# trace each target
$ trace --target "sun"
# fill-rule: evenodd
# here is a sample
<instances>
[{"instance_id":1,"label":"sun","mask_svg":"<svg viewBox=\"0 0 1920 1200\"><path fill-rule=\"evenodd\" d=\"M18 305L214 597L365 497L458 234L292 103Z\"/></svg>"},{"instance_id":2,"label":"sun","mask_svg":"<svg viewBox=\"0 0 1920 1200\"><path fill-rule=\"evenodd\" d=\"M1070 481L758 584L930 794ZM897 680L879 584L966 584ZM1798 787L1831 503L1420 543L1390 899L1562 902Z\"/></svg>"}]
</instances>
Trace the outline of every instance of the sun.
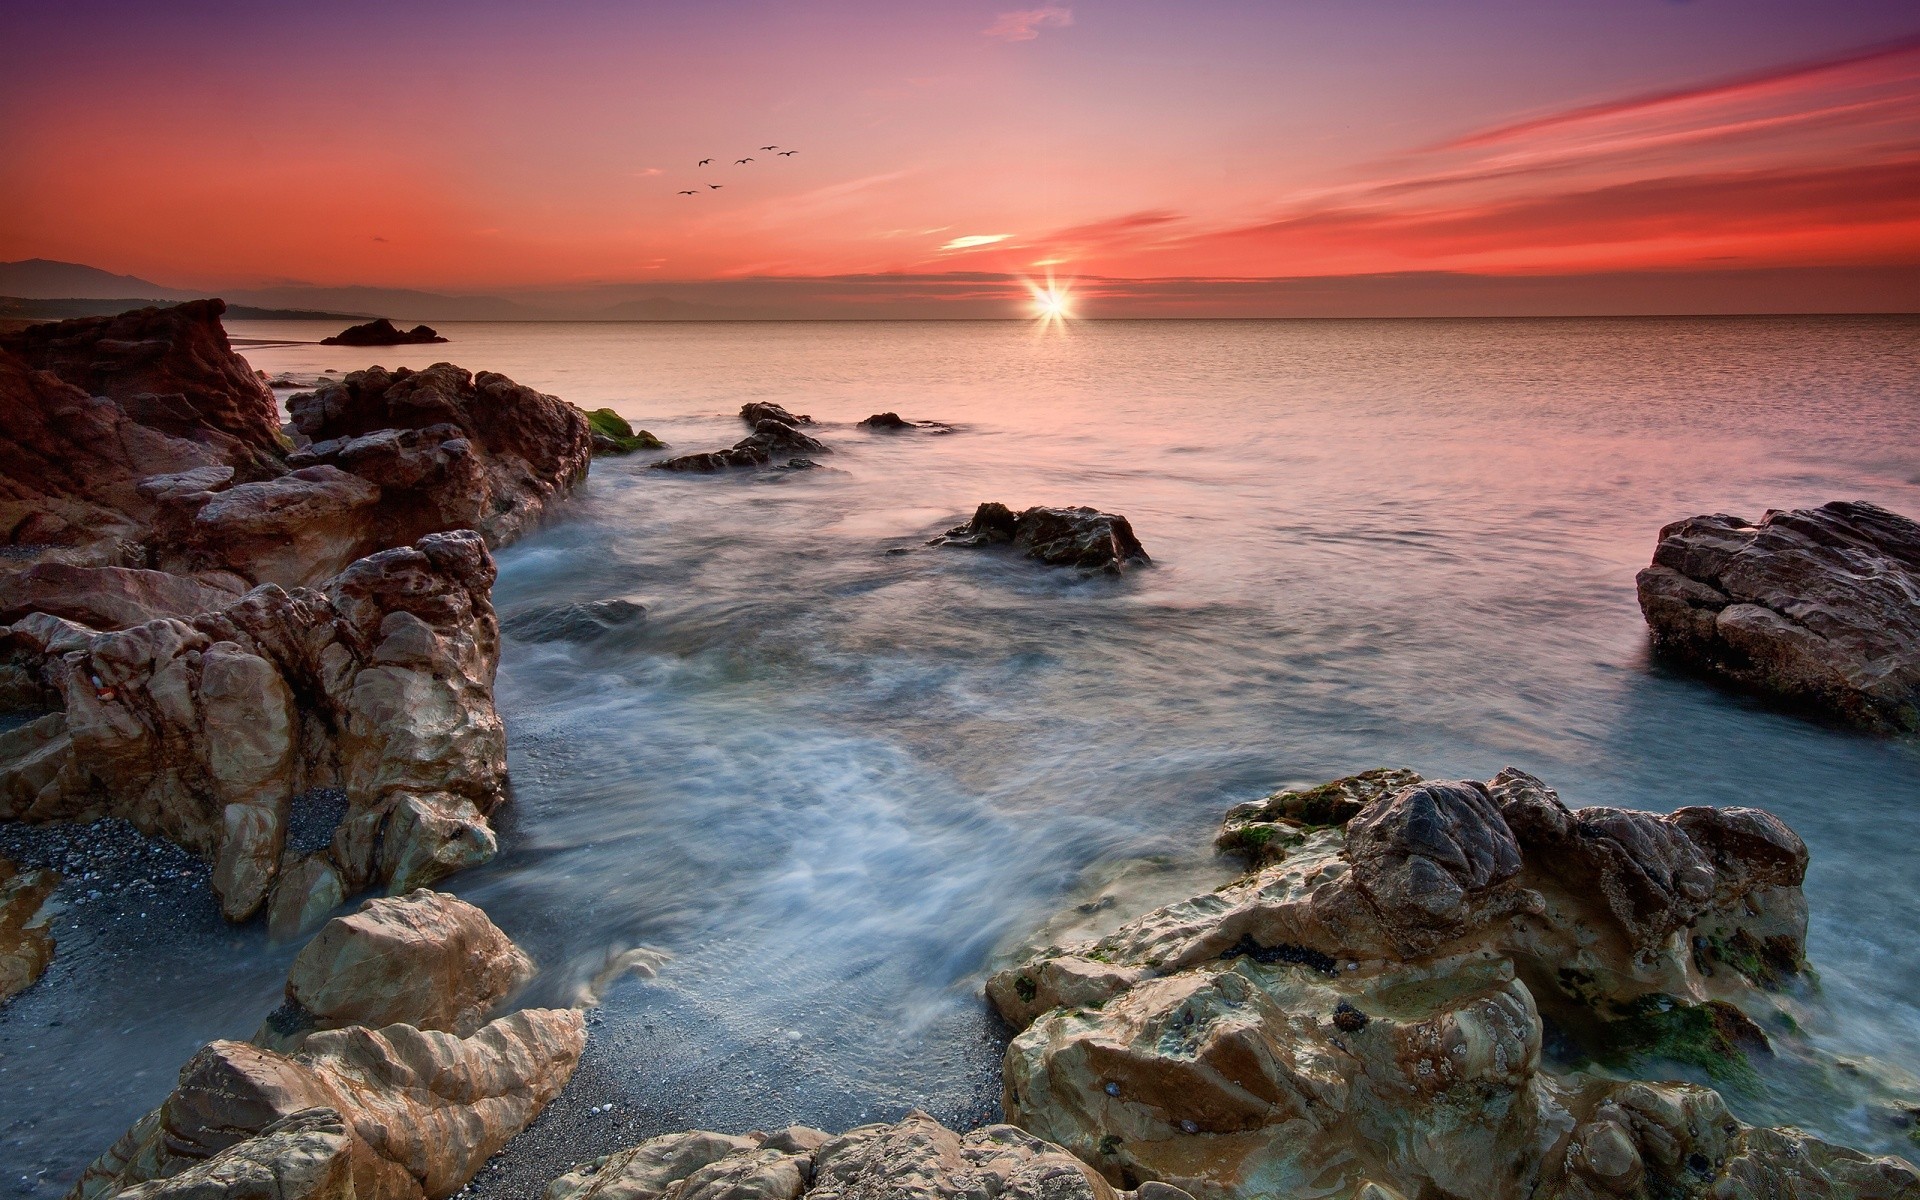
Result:
<instances>
[{"instance_id":1,"label":"sun","mask_svg":"<svg viewBox=\"0 0 1920 1200\"><path fill-rule=\"evenodd\" d=\"M1057 284L1050 275L1044 284L1029 280L1025 282L1030 293L1033 313L1043 326L1061 323L1072 317L1070 287L1064 284Z\"/></svg>"}]
</instances>

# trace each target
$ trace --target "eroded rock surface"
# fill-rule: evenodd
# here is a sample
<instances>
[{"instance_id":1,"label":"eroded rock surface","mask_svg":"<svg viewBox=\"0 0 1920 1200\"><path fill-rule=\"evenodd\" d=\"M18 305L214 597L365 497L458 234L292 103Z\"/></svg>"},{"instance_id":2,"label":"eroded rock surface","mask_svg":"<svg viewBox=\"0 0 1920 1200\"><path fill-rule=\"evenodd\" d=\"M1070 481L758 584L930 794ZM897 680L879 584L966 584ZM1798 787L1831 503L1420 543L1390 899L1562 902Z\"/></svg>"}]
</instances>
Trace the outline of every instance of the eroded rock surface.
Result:
<instances>
[{"instance_id":1,"label":"eroded rock surface","mask_svg":"<svg viewBox=\"0 0 1920 1200\"><path fill-rule=\"evenodd\" d=\"M45 926L46 916L43 907L59 882L59 875L47 870L20 871L10 860L0 858L0 1005L38 981L54 954L54 941Z\"/></svg>"},{"instance_id":2,"label":"eroded rock surface","mask_svg":"<svg viewBox=\"0 0 1920 1200\"><path fill-rule=\"evenodd\" d=\"M1050 949L991 977L988 998L1019 1033L1006 1054L1003 1105L1010 1121L1075 1153L1117 1184L1159 1179L1211 1198L1299 1195L1597 1200L1601 1196L1909 1197L1920 1193L1920 1175L1899 1159L1871 1158L1786 1130L1754 1129L1734 1119L1711 1088L1613 1080L1551 1069L1540 1057L1546 1021L1598 1060L1624 1068L1670 1058L1736 1077L1767 1039L1733 1002L1803 966L1805 848L1786 826L1761 810L1690 808L1665 816L1609 808L1570 810L1539 780L1510 769L1489 782L1425 782L1408 772L1376 772L1234 810L1225 834L1259 866L1236 884L1144 915L1098 941Z\"/></svg>"},{"instance_id":3,"label":"eroded rock surface","mask_svg":"<svg viewBox=\"0 0 1920 1200\"><path fill-rule=\"evenodd\" d=\"M1030 558L1052 565L1119 573L1130 566L1147 564L1151 561L1125 517L1085 507L1054 508L1036 507L1016 512L994 501L981 504L969 523L952 529L929 544L968 547L1010 544Z\"/></svg>"},{"instance_id":4,"label":"eroded rock surface","mask_svg":"<svg viewBox=\"0 0 1920 1200\"><path fill-rule=\"evenodd\" d=\"M526 959L480 912L450 897L418 892L402 900L372 902L361 913L334 921L296 962L287 990L318 1005L339 1024L328 1029L310 1020L296 1039L274 1033L279 1049L256 1043L215 1040L188 1061L173 1092L85 1171L70 1199L257 1196L270 1200L434 1200L451 1195L560 1091L576 1066L586 1038L582 1014L571 1010L524 1010L483 1023L485 1012L526 974ZM355 1016L387 1022L378 1026L352 1022Z\"/></svg>"},{"instance_id":5,"label":"eroded rock surface","mask_svg":"<svg viewBox=\"0 0 1920 1200\"><path fill-rule=\"evenodd\" d=\"M119 817L204 855L215 866L214 883L229 918L243 920L271 901L272 910L320 915L312 896L342 896L378 882L400 893L491 857L496 842L485 818L505 792L504 734L491 697L499 634L489 597L495 566L479 535L464 531L433 536L359 560L319 590L260 587L219 611L102 632L38 613L0 628L0 682L51 699L58 710L0 736L0 817L36 821ZM293 796L324 785L344 788L349 808L326 850L299 856L286 848L289 805Z\"/></svg>"},{"instance_id":6,"label":"eroded rock surface","mask_svg":"<svg viewBox=\"0 0 1920 1200\"><path fill-rule=\"evenodd\" d=\"M774 1133L733 1136L697 1131L663 1136L601 1158L552 1181L543 1200L796 1200L803 1196L826 1200L1136 1200L1136 1192L1115 1190L1101 1176L1062 1150L1009 1125L992 1125L961 1135L917 1110L898 1123L863 1126L838 1136L798 1126ZM1190 1200L1181 1190L1151 1183L1137 1194L1137 1200Z\"/></svg>"},{"instance_id":7,"label":"eroded rock surface","mask_svg":"<svg viewBox=\"0 0 1920 1200\"><path fill-rule=\"evenodd\" d=\"M1920 729L1920 524L1865 501L1837 501L1811 509L1768 512L1757 524L1725 514L1690 518L1664 527L1651 564L1638 575L1639 600L1659 653L1727 680L1871 729L1896 732Z\"/></svg>"}]
</instances>

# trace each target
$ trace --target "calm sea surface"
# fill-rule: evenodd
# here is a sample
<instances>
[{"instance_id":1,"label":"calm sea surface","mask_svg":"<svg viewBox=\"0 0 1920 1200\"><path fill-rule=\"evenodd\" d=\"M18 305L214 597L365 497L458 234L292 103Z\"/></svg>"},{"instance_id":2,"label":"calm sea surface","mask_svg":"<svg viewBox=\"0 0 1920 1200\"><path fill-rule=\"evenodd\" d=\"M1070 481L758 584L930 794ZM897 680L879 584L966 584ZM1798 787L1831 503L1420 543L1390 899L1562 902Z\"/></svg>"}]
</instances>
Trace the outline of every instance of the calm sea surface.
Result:
<instances>
[{"instance_id":1,"label":"calm sea surface","mask_svg":"<svg viewBox=\"0 0 1920 1200\"><path fill-rule=\"evenodd\" d=\"M445 885L482 906L545 967L535 1000L570 999L623 950L659 950L658 975L609 983L578 1092L618 1107L599 1123L542 1122L529 1150L572 1160L665 1128L841 1127L922 1106L955 1123L981 1120L997 1107L1000 1038L978 995L991 955L1071 901L1090 874L1142 855L1197 862L1223 809L1277 787L1393 764L1436 776L1486 778L1510 763L1543 777L1574 805L1759 804L1787 819L1810 843L1815 988L1784 1000L1805 1030L1733 1105L1743 1118L1791 1122L1868 1149L1914 1152L1883 1100L1920 1092L1920 938L1912 907L1920 857L1920 758L1913 743L1876 740L1776 712L1651 663L1632 583L1666 521L1860 497L1920 515L1920 320L1838 319L1084 323L1046 334L1022 323L454 324L449 345L375 350L299 345L244 349L267 372L452 362L501 373L589 408L609 405L683 452L736 441L743 401L774 400L821 422L824 470L687 477L645 470L649 456L601 460L566 519L500 554L498 609L625 596L649 608L641 632L588 647L506 641L498 684L515 791L497 862ZM9 1032L0 1069L1 1176L69 1175L168 1090L175 1068L206 1038L248 1035L274 1002L289 953L248 928L155 945L141 980L66 991L61 1027ZM1128 515L1156 564L1120 579L1082 579L991 554L921 547L982 502L1093 505ZM853 423L880 409L956 425L950 436L868 434ZM330 328L235 321L235 336L315 339Z\"/></svg>"}]
</instances>

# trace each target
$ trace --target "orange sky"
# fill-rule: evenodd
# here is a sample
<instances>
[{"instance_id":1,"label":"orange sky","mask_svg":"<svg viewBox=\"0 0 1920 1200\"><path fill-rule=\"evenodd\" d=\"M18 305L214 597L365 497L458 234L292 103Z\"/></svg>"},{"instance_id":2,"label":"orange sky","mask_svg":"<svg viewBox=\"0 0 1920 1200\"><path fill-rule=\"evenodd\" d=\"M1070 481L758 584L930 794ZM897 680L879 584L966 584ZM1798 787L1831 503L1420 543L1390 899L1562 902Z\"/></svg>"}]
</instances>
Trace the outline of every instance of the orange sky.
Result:
<instances>
[{"instance_id":1,"label":"orange sky","mask_svg":"<svg viewBox=\"0 0 1920 1200\"><path fill-rule=\"evenodd\" d=\"M81 4L33 16L0 54L0 258L53 257L195 288L291 282L496 291L539 285L958 271L1137 279L1243 279L1439 271L1504 274L1920 264L1920 15L1896 4L1668 3L1556 6L1475 2L1429 6L1173 5L659 5L278 6Z\"/></svg>"}]
</instances>

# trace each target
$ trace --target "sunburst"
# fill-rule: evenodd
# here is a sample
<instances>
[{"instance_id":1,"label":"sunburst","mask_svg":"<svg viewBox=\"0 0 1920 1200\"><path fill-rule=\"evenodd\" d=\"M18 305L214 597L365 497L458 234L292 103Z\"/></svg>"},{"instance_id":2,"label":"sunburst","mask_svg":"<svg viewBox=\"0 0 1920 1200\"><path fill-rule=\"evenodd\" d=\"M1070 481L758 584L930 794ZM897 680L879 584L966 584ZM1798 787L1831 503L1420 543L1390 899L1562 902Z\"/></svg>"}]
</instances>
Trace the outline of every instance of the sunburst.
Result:
<instances>
[{"instance_id":1,"label":"sunburst","mask_svg":"<svg viewBox=\"0 0 1920 1200\"><path fill-rule=\"evenodd\" d=\"M1043 284L1032 280L1024 281L1030 293L1033 314L1041 327L1063 326L1072 316L1070 283L1057 283L1050 273Z\"/></svg>"}]
</instances>

